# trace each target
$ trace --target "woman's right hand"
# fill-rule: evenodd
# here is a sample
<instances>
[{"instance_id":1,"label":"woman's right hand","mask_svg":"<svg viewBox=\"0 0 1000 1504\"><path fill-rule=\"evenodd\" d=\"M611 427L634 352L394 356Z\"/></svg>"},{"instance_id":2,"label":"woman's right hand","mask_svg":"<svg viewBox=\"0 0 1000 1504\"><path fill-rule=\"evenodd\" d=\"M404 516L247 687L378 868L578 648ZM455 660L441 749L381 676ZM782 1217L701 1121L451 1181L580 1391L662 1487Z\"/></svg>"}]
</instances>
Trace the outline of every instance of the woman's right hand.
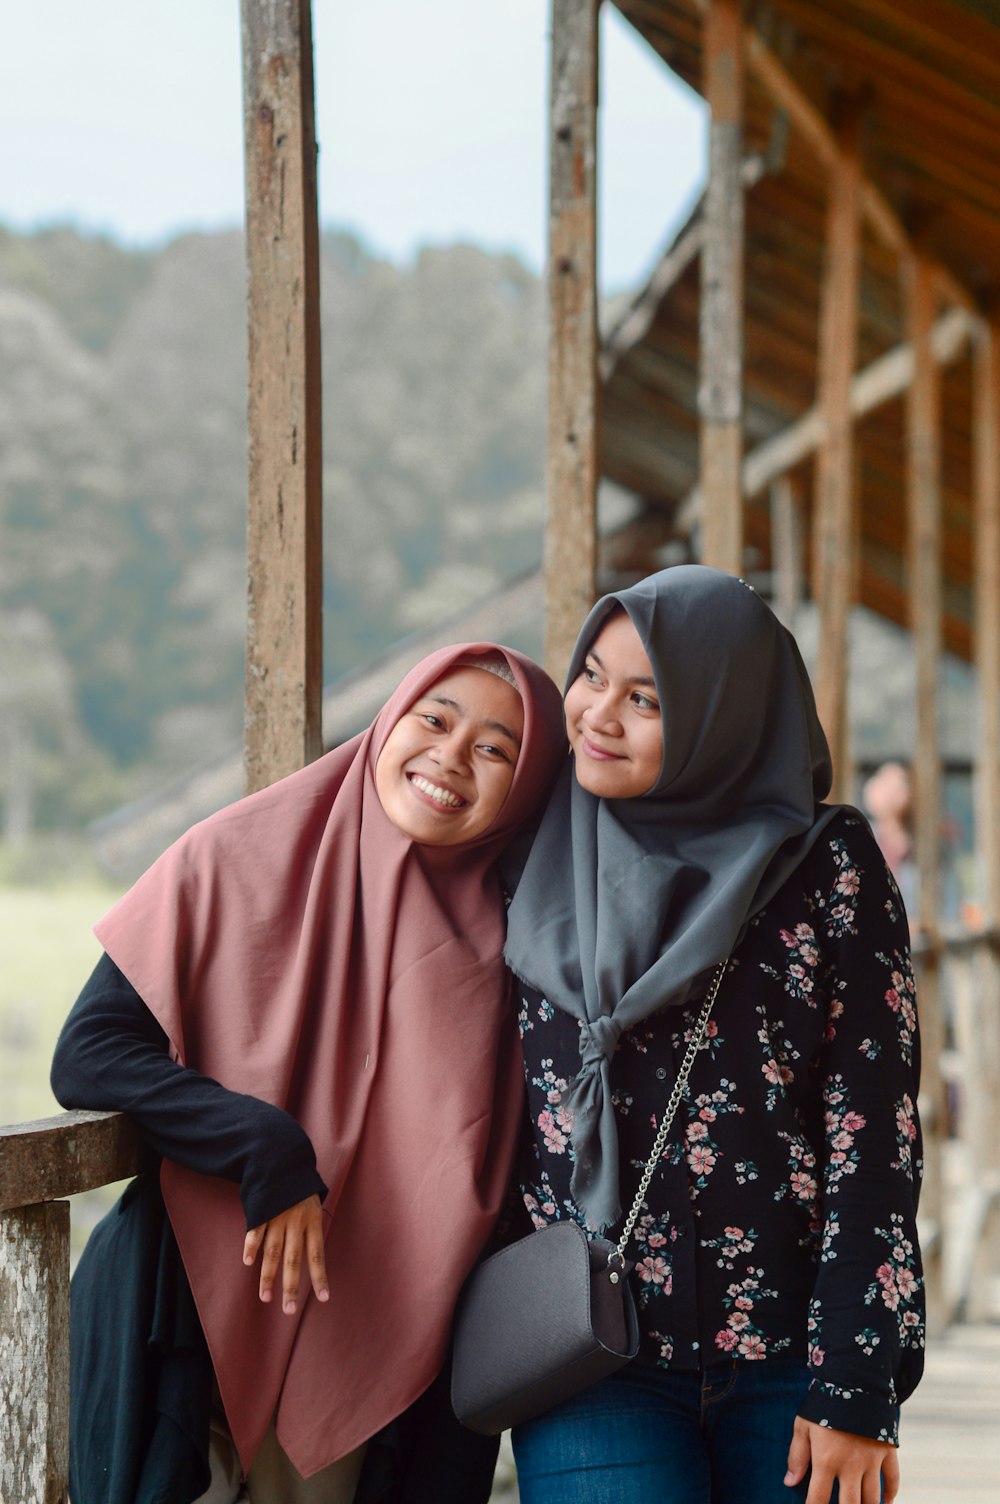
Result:
<instances>
[{"instance_id":1,"label":"woman's right hand","mask_svg":"<svg viewBox=\"0 0 1000 1504\"><path fill-rule=\"evenodd\" d=\"M274 1218L247 1233L244 1244L243 1263L252 1266L263 1246L258 1298L264 1303L271 1302L280 1265L282 1272L282 1309L285 1314L293 1315L297 1308L303 1257L307 1263L309 1276L316 1298L323 1303L329 1300L329 1288L325 1264L323 1215L319 1197L314 1194L292 1206Z\"/></svg>"}]
</instances>

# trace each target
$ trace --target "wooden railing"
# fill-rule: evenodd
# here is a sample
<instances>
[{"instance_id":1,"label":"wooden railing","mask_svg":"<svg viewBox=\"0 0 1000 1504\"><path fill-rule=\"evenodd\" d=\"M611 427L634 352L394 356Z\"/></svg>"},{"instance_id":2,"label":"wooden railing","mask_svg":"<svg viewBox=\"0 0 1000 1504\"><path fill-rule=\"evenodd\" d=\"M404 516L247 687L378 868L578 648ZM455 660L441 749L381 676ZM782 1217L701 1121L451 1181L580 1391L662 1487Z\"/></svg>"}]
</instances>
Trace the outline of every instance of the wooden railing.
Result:
<instances>
[{"instance_id":1,"label":"wooden railing","mask_svg":"<svg viewBox=\"0 0 1000 1504\"><path fill-rule=\"evenodd\" d=\"M913 952L924 1050L920 1106L925 1144L925 1177L920 1221L932 1332L958 1319L994 1319L1000 1270L1000 930L970 931L955 927L943 930L938 939L915 938Z\"/></svg>"},{"instance_id":2,"label":"wooden railing","mask_svg":"<svg viewBox=\"0 0 1000 1504\"><path fill-rule=\"evenodd\" d=\"M69 1437L69 1321L70 1209L65 1197L131 1176L139 1170L140 1141L132 1123L119 1113L72 1112L52 1118L0 1128L0 1499L5 1504L63 1504L67 1497Z\"/></svg>"}]
</instances>

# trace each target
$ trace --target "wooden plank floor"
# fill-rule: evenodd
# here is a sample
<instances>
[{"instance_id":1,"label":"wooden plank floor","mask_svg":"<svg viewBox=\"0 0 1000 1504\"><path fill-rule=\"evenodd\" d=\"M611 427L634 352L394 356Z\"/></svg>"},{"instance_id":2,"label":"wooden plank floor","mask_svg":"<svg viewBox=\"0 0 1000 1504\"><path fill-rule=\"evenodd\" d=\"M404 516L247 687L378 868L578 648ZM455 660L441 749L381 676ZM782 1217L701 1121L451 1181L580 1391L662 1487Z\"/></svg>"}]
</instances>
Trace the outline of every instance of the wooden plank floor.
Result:
<instances>
[{"instance_id":1,"label":"wooden plank floor","mask_svg":"<svg viewBox=\"0 0 1000 1504\"><path fill-rule=\"evenodd\" d=\"M1000 1323L994 1325L956 1326L929 1348L924 1380L903 1409L900 1456L902 1480L898 1504L1000 1504ZM493 1497L497 1504L516 1504L517 1491L506 1437Z\"/></svg>"},{"instance_id":2,"label":"wooden plank floor","mask_svg":"<svg viewBox=\"0 0 1000 1504\"><path fill-rule=\"evenodd\" d=\"M925 1377L913 1397L903 1406L900 1456L902 1481L898 1504L1000 1504L1000 1325L956 1326L928 1349Z\"/></svg>"}]
</instances>

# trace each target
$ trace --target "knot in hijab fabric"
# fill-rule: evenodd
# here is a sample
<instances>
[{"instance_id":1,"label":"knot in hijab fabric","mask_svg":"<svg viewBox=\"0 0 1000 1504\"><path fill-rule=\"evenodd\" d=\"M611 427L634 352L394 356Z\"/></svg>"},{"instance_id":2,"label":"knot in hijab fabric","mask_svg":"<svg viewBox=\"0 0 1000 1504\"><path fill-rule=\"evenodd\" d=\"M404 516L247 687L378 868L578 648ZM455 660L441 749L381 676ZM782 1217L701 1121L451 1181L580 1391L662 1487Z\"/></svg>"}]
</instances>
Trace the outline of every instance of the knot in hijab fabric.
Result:
<instances>
[{"instance_id":1,"label":"knot in hijab fabric","mask_svg":"<svg viewBox=\"0 0 1000 1504\"><path fill-rule=\"evenodd\" d=\"M610 1017L601 1017L592 1022L580 1021L580 1048L582 1068L592 1071L599 1068L605 1060L610 1060L614 1053L622 1031L622 1025Z\"/></svg>"},{"instance_id":2,"label":"knot in hijab fabric","mask_svg":"<svg viewBox=\"0 0 1000 1504\"><path fill-rule=\"evenodd\" d=\"M573 1195L590 1228L603 1231L620 1217L617 1134L610 1102L608 1047L621 1032L663 1007L677 1007L702 994L715 967L731 953L751 916L763 908L801 861L837 809L817 804L829 791L832 767L808 678L795 641L757 594L739 579L704 566L676 566L599 600L583 625L570 661L566 689L577 679L606 618L619 608L627 612L652 666L660 708L663 750L659 774L650 789L635 798L603 799L579 786L572 762L562 770L518 884L508 915L507 961L515 972L584 1026L581 1030L581 1070L563 1098L572 1111Z\"/></svg>"}]
</instances>

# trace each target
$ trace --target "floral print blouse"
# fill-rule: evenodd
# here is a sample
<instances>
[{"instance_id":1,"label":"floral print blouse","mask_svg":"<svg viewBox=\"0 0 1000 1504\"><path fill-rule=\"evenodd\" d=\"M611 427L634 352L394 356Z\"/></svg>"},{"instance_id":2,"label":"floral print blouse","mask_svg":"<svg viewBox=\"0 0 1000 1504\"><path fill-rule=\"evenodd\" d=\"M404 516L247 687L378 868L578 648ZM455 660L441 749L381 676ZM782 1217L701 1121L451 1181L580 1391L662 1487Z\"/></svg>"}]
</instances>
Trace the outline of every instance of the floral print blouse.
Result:
<instances>
[{"instance_id":1,"label":"floral print blouse","mask_svg":"<svg viewBox=\"0 0 1000 1504\"><path fill-rule=\"evenodd\" d=\"M919 1051L907 923L899 895L866 822L847 810L831 821L796 872L751 923L731 959L664 1155L650 1185L632 1242L642 1342L638 1361L680 1371L731 1356L747 1360L801 1355L811 1377L800 1415L822 1425L897 1443L898 1404L914 1390L922 1371L924 1335L923 1286L914 1219L922 1164L916 1109ZM569 1193L573 1151L561 1094L579 1068L578 1025L536 991L522 983L520 1020L533 1133L521 1168L521 1193L536 1226L579 1214ZM622 1202L629 1207L699 1008L658 1012L623 1034L610 1069L620 1142Z\"/></svg>"}]
</instances>

